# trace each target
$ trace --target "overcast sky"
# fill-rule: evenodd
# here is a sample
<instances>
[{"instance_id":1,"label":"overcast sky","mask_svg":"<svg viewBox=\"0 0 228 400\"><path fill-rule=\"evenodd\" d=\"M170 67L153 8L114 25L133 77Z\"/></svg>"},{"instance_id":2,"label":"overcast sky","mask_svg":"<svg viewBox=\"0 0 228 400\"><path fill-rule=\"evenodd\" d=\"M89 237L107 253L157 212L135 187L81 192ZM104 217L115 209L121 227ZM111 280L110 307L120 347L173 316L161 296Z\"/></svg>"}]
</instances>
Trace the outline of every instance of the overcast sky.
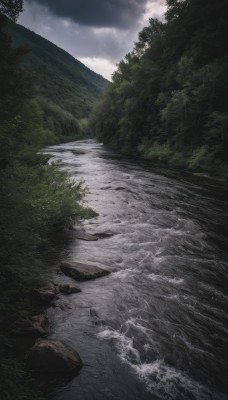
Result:
<instances>
[{"instance_id":1,"label":"overcast sky","mask_svg":"<svg viewBox=\"0 0 228 400\"><path fill-rule=\"evenodd\" d=\"M149 17L156 17L160 19L163 17L165 10L164 0L24 0L24 11L19 17L18 22L49 40L65 50L96 72L109 79L116 67L116 64L123 58L125 54L132 50L135 41L137 41L138 33L142 28L147 25Z\"/></svg>"}]
</instances>

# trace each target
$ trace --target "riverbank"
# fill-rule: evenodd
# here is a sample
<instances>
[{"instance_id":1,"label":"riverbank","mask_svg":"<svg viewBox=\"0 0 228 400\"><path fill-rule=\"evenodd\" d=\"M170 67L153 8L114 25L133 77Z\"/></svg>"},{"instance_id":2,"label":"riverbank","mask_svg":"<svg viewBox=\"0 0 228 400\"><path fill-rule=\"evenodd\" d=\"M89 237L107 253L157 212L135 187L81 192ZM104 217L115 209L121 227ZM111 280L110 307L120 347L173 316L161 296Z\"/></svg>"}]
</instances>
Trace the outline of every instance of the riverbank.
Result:
<instances>
[{"instance_id":1,"label":"riverbank","mask_svg":"<svg viewBox=\"0 0 228 400\"><path fill-rule=\"evenodd\" d=\"M202 146L192 150L188 148L178 149L167 143L163 144L156 143L152 144L150 142L139 145L137 149L132 150L131 148L123 148L116 146L107 145L107 149L116 151L128 157L150 161L154 166L164 168L170 168L175 169L181 172L187 172L195 174L201 174L208 178L228 180L228 163L215 157L216 149L211 149L207 146Z\"/></svg>"},{"instance_id":2,"label":"riverbank","mask_svg":"<svg viewBox=\"0 0 228 400\"><path fill-rule=\"evenodd\" d=\"M36 154L33 148L30 155L32 161L27 164L13 157L1 175L0 230L1 241L0 250L1 273L0 277L1 295L0 306L1 310L0 323L0 340L1 344L0 355L1 365L0 392L4 393L5 399L39 398L38 391L34 390L33 381L31 375L26 369L23 357L23 349L24 343L19 345L12 335L12 329L16 321L25 320L27 321L43 312L43 303L34 302L33 293L40 287L44 286L50 281L53 269L55 256L60 256L62 245L55 247L53 238L57 232L69 227L83 219L94 215L91 209L83 206L84 190L81 182L72 181L72 178L57 165L48 163L49 157L45 154Z\"/></svg>"},{"instance_id":3,"label":"riverbank","mask_svg":"<svg viewBox=\"0 0 228 400\"><path fill-rule=\"evenodd\" d=\"M59 341L54 355L55 359L53 363L51 348L55 342L47 340L54 328L51 320L47 315L49 309L58 309L62 311L67 311L70 307L64 300L70 297L72 294L82 292L79 288L72 283L73 279L62 279L66 284L56 283L57 277L60 272L59 265L59 260L66 255L66 250L71 241L73 231L71 226L71 229L60 232L52 238L51 242L42 249L43 263L43 268L36 283L22 292L14 292L14 297L10 297L10 304L8 308L9 315L6 321L1 314L1 332L0 336L1 350L0 381L0 392L6 400L18 399L16 400L27 399L42 400L46 399L45 389L47 382L52 380L55 375L64 378L67 374L69 375L75 357L67 363L68 352L63 348L64 344L59 345ZM43 346L47 342L47 349L42 351L41 360L43 359L45 363L45 369L46 378L43 374L43 367L40 375L34 375L34 371L39 370L39 356L33 354L38 342ZM81 280L93 279L99 276L87 276L82 272ZM60 375L56 373L55 368L62 362L63 366ZM86 215L90 217L95 214L91 209L85 208ZM99 270L93 267L91 274L98 274ZM70 348L70 353L74 355L75 349ZM108 274L108 272L101 270L102 274ZM4 301L4 288L2 291ZM39 342L39 338L44 340ZM76 236L79 234L74 231ZM59 354L57 358L57 351Z\"/></svg>"},{"instance_id":4,"label":"riverbank","mask_svg":"<svg viewBox=\"0 0 228 400\"><path fill-rule=\"evenodd\" d=\"M216 176L221 178L228 179L228 164L221 160L216 158L216 148L212 149L207 146L202 146L197 148L192 151L188 149L178 150L174 148L168 144L160 144L156 143L153 145L147 144L143 144L138 147L138 151L139 157L155 162L157 165L166 166L195 173L199 173L208 174L209 176L216 177Z\"/></svg>"}]
</instances>

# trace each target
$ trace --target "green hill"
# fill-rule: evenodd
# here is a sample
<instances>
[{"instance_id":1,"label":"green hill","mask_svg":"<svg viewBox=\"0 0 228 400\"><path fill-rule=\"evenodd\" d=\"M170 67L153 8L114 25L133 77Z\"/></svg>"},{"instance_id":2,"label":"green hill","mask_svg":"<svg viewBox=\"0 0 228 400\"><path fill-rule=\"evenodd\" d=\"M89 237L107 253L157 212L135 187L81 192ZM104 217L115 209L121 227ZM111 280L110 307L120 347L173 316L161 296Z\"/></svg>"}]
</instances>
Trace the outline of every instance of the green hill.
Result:
<instances>
[{"instance_id":1,"label":"green hill","mask_svg":"<svg viewBox=\"0 0 228 400\"><path fill-rule=\"evenodd\" d=\"M59 141L64 141L69 140L81 134L80 121L88 116L93 105L108 82L101 76L92 71L65 51L35 33L24 27L9 20L7 28L7 31L11 37L13 46L25 45L30 51L25 57L24 64L25 68L35 73L37 78L38 94L38 99L42 109L45 127L51 131L54 131Z\"/></svg>"}]
</instances>

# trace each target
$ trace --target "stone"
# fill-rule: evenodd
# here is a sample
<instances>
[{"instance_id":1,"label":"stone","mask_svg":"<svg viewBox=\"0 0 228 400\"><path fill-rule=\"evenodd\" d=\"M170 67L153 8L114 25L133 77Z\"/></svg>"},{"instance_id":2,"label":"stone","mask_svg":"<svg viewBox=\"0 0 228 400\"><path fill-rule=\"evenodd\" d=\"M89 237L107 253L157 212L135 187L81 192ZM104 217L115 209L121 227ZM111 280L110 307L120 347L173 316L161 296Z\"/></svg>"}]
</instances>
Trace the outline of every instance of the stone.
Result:
<instances>
[{"instance_id":1,"label":"stone","mask_svg":"<svg viewBox=\"0 0 228 400\"><path fill-rule=\"evenodd\" d=\"M125 190L125 187L123 187L119 186L114 189L114 190L118 191Z\"/></svg>"},{"instance_id":2,"label":"stone","mask_svg":"<svg viewBox=\"0 0 228 400\"><path fill-rule=\"evenodd\" d=\"M97 314L96 310L92 309L90 309L90 315L92 319L94 324L97 325L101 325L105 324L105 321L100 319L98 313Z\"/></svg>"},{"instance_id":3,"label":"stone","mask_svg":"<svg viewBox=\"0 0 228 400\"><path fill-rule=\"evenodd\" d=\"M59 285L59 289L62 294L69 295L74 293L78 293L81 292L81 289L77 288L77 287L70 284L66 284L62 285Z\"/></svg>"},{"instance_id":4,"label":"stone","mask_svg":"<svg viewBox=\"0 0 228 400\"><path fill-rule=\"evenodd\" d=\"M101 187L100 190L105 190L112 189L112 186L108 185Z\"/></svg>"},{"instance_id":5,"label":"stone","mask_svg":"<svg viewBox=\"0 0 228 400\"><path fill-rule=\"evenodd\" d=\"M101 277L108 275L110 272L106 270L100 268L94 265L90 265L77 262L62 262L60 266L60 268L64 274L68 275L74 279L79 281L95 279Z\"/></svg>"},{"instance_id":6,"label":"stone","mask_svg":"<svg viewBox=\"0 0 228 400\"><path fill-rule=\"evenodd\" d=\"M87 233L84 231L77 231L76 229L75 234L76 238L81 240L90 241L97 241L98 239L99 238L95 236Z\"/></svg>"},{"instance_id":7,"label":"stone","mask_svg":"<svg viewBox=\"0 0 228 400\"><path fill-rule=\"evenodd\" d=\"M28 336L37 337L47 335L50 333L50 326L48 318L43 314L34 316L30 319L20 319L16 321L13 327L12 332L19 335L24 336Z\"/></svg>"},{"instance_id":8,"label":"stone","mask_svg":"<svg viewBox=\"0 0 228 400\"><path fill-rule=\"evenodd\" d=\"M71 309L71 306L65 303L61 303L57 306L63 311L65 311Z\"/></svg>"},{"instance_id":9,"label":"stone","mask_svg":"<svg viewBox=\"0 0 228 400\"><path fill-rule=\"evenodd\" d=\"M69 346L63 343L62 341L54 340L39 339L27 354L26 359L28 366L33 370L46 374L68 374L81 369L82 365L82 361L78 352Z\"/></svg>"},{"instance_id":10,"label":"stone","mask_svg":"<svg viewBox=\"0 0 228 400\"><path fill-rule=\"evenodd\" d=\"M63 311L65 311L73 308L68 304L66 303L52 303L51 307L55 309L58 308Z\"/></svg>"},{"instance_id":11,"label":"stone","mask_svg":"<svg viewBox=\"0 0 228 400\"><path fill-rule=\"evenodd\" d=\"M50 303L56 296L58 292L58 287L52 283L50 283L45 287L38 289L34 290L32 294L33 294L34 301L35 300L44 303Z\"/></svg>"},{"instance_id":12,"label":"stone","mask_svg":"<svg viewBox=\"0 0 228 400\"><path fill-rule=\"evenodd\" d=\"M100 239L110 238L111 237L115 235L113 233L103 232L99 232L97 233L96 233L93 235Z\"/></svg>"}]
</instances>

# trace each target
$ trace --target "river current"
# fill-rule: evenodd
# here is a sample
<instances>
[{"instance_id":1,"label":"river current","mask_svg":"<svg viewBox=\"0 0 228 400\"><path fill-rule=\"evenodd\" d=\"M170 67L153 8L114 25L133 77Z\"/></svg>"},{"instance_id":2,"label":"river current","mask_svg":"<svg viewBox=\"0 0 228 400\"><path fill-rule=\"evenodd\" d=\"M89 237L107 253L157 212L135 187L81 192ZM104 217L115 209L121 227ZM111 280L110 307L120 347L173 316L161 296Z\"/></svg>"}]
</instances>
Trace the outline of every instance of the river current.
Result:
<instances>
[{"instance_id":1,"label":"river current","mask_svg":"<svg viewBox=\"0 0 228 400\"><path fill-rule=\"evenodd\" d=\"M54 332L51 337L65 341L79 352L85 364L77 377L67 382L56 382L49 398L54 400L228 400L228 364L227 360L228 328L227 286L228 268L228 187L226 183L200 176L163 169L142 161L121 157L91 140L50 147L48 151L78 180L82 179L89 188L86 198L87 204L100 215L84 222L82 228L89 234L103 234L98 241L89 242L76 239L74 230L69 232L70 244L64 251L63 259L74 260L94 264L109 270L111 274L98 280L77 283L83 292L59 299L66 305L64 310L57 308L48 310ZM56 282L71 282L70 278L58 274Z\"/></svg>"}]
</instances>

